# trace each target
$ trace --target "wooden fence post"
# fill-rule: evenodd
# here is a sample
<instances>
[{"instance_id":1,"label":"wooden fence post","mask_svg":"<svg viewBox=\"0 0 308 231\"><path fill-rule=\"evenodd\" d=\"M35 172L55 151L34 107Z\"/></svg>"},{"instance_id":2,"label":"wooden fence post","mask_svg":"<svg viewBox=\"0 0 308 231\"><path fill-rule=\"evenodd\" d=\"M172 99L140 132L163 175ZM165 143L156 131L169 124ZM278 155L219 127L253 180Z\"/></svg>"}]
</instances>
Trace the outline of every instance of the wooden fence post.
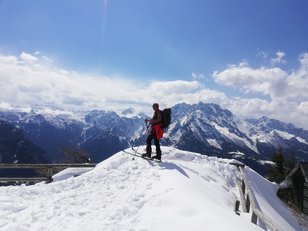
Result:
<instances>
[{"instance_id":1,"label":"wooden fence post","mask_svg":"<svg viewBox=\"0 0 308 231\"><path fill-rule=\"evenodd\" d=\"M246 212L249 213L250 211L250 199L248 194L247 193L246 202Z\"/></svg>"},{"instance_id":2,"label":"wooden fence post","mask_svg":"<svg viewBox=\"0 0 308 231\"><path fill-rule=\"evenodd\" d=\"M258 216L257 216L255 212L252 212L251 222L257 225Z\"/></svg>"},{"instance_id":3,"label":"wooden fence post","mask_svg":"<svg viewBox=\"0 0 308 231\"><path fill-rule=\"evenodd\" d=\"M239 209L240 203L240 202L241 201L237 200L236 199L235 206L234 210L237 215L240 215Z\"/></svg>"},{"instance_id":4,"label":"wooden fence post","mask_svg":"<svg viewBox=\"0 0 308 231\"><path fill-rule=\"evenodd\" d=\"M243 178L242 180L242 191L245 196L245 183Z\"/></svg>"},{"instance_id":5,"label":"wooden fence post","mask_svg":"<svg viewBox=\"0 0 308 231\"><path fill-rule=\"evenodd\" d=\"M47 172L47 179L46 183L49 183L53 181L52 177L53 173L53 168L52 167L48 167Z\"/></svg>"}]
</instances>

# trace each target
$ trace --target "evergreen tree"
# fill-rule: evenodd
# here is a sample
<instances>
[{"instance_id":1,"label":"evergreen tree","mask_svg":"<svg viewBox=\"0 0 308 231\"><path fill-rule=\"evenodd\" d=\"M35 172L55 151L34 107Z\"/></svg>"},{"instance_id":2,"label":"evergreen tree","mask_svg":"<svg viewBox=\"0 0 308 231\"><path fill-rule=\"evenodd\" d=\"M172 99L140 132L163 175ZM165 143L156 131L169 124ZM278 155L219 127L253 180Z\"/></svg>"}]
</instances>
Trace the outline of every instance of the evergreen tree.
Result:
<instances>
[{"instance_id":1,"label":"evergreen tree","mask_svg":"<svg viewBox=\"0 0 308 231\"><path fill-rule=\"evenodd\" d=\"M286 175L287 175L295 168L296 164L296 152L294 149L289 156L288 159L287 158L284 165L285 167Z\"/></svg>"},{"instance_id":2,"label":"evergreen tree","mask_svg":"<svg viewBox=\"0 0 308 231\"><path fill-rule=\"evenodd\" d=\"M66 161L70 163L89 163L90 161L90 155L84 151L80 150L76 150L68 147L62 147L61 149L64 154L66 157Z\"/></svg>"},{"instance_id":3,"label":"evergreen tree","mask_svg":"<svg viewBox=\"0 0 308 231\"><path fill-rule=\"evenodd\" d=\"M273 154L271 159L274 164L274 165L270 172L269 179L271 181L273 181L279 183L283 180L285 175L284 166L284 156L282 148L278 148L280 149L275 153Z\"/></svg>"},{"instance_id":4,"label":"evergreen tree","mask_svg":"<svg viewBox=\"0 0 308 231\"><path fill-rule=\"evenodd\" d=\"M296 163L296 155L294 151L289 156L287 159L285 156L285 154L282 148L283 147L280 147L277 152L273 154L271 159L274 163L274 165L270 172L268 179L271 181L278 182L276 183L281 183L285 178L292 170L295 167Z\"/></svg>"}]
</instances>

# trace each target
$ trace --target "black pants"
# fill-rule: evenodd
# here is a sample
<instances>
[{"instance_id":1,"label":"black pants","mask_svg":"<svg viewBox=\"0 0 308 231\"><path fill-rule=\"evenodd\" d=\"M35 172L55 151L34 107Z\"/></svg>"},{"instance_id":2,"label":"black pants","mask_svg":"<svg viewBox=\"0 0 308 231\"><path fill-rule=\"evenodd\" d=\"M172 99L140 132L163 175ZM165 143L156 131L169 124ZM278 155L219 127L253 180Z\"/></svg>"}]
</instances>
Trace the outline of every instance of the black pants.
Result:
<instances>
[{"instance_id":1,"label":"black pants","mask_svg":"<svg viewBox=\"0 0 308 231\"><path fill-rule=\"evenodd\" d=\"M161 158L161 152L159 140L157 138L155 130L152 130L148 137L147 138L146 142L147 142L146 152L148 156L151 156L152 151L151 144L151 143L154 138L154 143L156 147L156 153L158 158Z\"/></svg>"}]
</instances>

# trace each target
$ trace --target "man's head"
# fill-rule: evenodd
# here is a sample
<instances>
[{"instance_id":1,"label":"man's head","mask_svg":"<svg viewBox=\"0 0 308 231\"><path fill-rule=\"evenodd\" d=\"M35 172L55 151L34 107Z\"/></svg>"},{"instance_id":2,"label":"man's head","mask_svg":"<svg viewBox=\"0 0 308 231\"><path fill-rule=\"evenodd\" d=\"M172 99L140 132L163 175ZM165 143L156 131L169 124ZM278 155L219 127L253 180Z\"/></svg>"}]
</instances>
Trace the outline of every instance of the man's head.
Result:
<instances>
[{"instance_id":1,"label":"man's head","mask_svg":"<svg viewBox=\"0 0 308 231\"><path fill-rule=\"evenodd\" d=\"M152 106L153 110L155 111L159 110L159 104L158 103L154 103Z\"/></svg>"}]
</instances>

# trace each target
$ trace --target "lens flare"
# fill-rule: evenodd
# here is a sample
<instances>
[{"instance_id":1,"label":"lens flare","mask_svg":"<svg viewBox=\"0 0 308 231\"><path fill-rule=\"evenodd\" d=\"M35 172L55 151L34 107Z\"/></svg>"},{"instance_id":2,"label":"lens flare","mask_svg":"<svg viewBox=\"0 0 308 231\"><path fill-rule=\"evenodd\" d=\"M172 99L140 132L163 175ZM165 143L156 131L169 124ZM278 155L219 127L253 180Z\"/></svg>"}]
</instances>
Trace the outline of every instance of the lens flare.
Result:
<instances>
[{"instance_id":1,"label":"lens flare","mask_svg":"<svg viewBox=\"0 0 308 231\"><path fill-rule=\"evenodd\" d=\"M107 18L107 14L108 0L103 0L103 24L102 28L101 41L101 52L102 54L105 38L106 24Z\"/></svg>"}]
</instances>

